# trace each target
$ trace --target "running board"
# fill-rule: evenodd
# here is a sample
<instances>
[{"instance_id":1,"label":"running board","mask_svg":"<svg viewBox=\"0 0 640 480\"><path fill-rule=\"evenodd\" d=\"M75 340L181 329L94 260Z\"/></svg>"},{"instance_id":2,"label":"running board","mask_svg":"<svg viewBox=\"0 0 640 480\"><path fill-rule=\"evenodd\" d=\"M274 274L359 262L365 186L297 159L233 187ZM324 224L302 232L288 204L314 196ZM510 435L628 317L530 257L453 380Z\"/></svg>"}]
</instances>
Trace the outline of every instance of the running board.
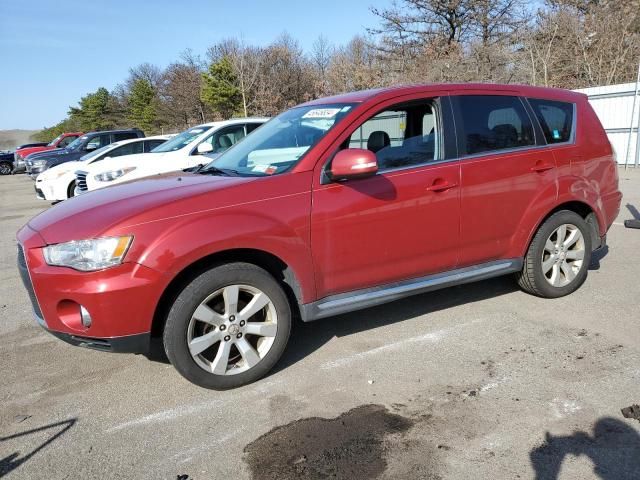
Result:
<instances>
[{"instance_id":1,"label":"running board","mask_svg":"<svg viewBox=\"0 0 640 480\"><path fill-rule=\"evenodd\" d=\"M523 260L519 258L495 261L449 271L409 280L330 296L318 301L301 305L301 312L302 320L307 322L366 308L386 303L410 296L443 288L481 280L516 272L522 270Z\"/></svg>"}]
</instances>

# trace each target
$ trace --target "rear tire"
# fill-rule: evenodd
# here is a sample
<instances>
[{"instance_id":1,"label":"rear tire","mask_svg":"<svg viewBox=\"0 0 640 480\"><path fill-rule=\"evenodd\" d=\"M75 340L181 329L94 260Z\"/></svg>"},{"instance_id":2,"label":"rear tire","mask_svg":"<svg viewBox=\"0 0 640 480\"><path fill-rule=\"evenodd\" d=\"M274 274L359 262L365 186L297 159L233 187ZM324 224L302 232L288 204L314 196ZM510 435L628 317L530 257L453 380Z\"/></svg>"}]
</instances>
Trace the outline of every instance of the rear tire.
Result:
<instances>
[{"instance_id":1,"label":"rear tire","mask_svg":"<svg viewBox=\"0 0 640 480\"><path fill-rule=\"evenodd\" d=\"M545 298L557 298L570 294L579 288L586 279L591 258L592 248L590 227L582 217L574 212L566 210L562 210L552 215L540 226L533 239L525 256L523 270L516 275L519 286L528 293Z\"/></svg>"},{"instance_id":2,"label":"rear tire","mask_svg":"<svg viewBox=\"0 0 640 480\"><path fill-rule=\"evenodd\" d=\"M280 358L285 349L291 331L291 309L286 295L278 282L266 271L254 265L245 263L232 263L215 267L198 276L182 290L169 311L163 335L165 351L171 363L181 375L191 382L204 388L219 390L234 388L256 381L268 373Z\"/></svg>"},{"instance_id":3,"label":"rear tire","mask_svg":"<svg viewBox=\"0 0 640 480\"><path fill-rule=\"evenodd\" d=\"M0 175L9 175L13 172L13 167L11 163L7 162L0 162Z\"/></svg>"}]
</instances>

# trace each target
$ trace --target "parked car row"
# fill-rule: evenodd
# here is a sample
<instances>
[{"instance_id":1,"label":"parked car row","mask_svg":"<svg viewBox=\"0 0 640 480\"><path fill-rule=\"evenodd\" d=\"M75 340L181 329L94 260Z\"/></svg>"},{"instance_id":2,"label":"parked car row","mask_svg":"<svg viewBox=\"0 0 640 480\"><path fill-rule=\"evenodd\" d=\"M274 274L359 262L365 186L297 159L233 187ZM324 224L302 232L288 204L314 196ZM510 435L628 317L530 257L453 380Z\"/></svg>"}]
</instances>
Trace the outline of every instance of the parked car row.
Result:
<instances>
[{"instance_id":1,"label":"parked car row","mask_svg":"<svg viewBox=\"0 0 640 480\"><path fill-rule=\"evenodd\" d=\"M55 202L65 200L78 194L76 180L78 170L83 170L95 163L126 155L130 155L142 153L148 153L171 138L171 135L158 135L160 136L144 137L118 141L105 145L84 155L80 159L63 162L53 166L45 170L37 176L35 185L36 195L39 199Z\"/></svg>"},{"instance_id":2,"label":"parked car row","mask_svg":"<svg viewBox=\"0 0 640 480\"><path fill-rule=\"evenodd\" d=\"M434 84L371 90L315 100L287 110L254 131L265 119L243 119L193 127L146 153L83 161L75 179L78 191L97 189L63 202L38 215L17 233L19 268L39 325L69 344L114 352L148 353L153 340L161 342L171 363L187 380L206 388L227 389L253 382L269 372L284 352L294 319L313 321L441 288L512 273L524 291L549 299L571 294L585 281L593 251L606 245L606 235L621 207L617 166L610 143L585 95L562 90L508 85ZM69 194L72 169L45 172L40 190L46 199ZM60 174L62 195L48 192L47 177Z\"/></svg>"}]
</instances>

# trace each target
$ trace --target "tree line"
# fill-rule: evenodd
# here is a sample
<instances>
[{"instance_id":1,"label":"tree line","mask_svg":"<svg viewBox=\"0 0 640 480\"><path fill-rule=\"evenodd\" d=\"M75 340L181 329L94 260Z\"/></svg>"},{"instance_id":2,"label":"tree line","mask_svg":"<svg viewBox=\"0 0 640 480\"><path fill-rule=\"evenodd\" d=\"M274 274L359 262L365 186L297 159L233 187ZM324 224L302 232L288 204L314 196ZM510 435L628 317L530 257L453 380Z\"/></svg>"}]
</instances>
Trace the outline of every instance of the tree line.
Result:
<instances>
[{"instance_id":1,"label":"tree line","mask_svg":"<svg viewBox=\"0 0 640 480\"><path fill-rule=\"evenodd\" d=\"M637 0L548 0L534 8L525 0L394 0L388 8L372 9L378 23L342 45L333 45L327 37L319 36L308 53L303 51L296 39L285 33L266 46L251 45L238 38L225 39L211 46L203 57L188 50L164 69L148 63L131 68L128 77L111 91L103 87L82 97L77 106L70 107L66 119L36 134L38 140L49 140L64 131L85 131L123 127L138 127L149 133L178 131L203 122L240 116L272 116L294 105L314 98L343 92L398 84L436 82L484 82L517 83L574 89L583 87L635 81L640 49L640 5Z\"/></svg>"}]
</instances>

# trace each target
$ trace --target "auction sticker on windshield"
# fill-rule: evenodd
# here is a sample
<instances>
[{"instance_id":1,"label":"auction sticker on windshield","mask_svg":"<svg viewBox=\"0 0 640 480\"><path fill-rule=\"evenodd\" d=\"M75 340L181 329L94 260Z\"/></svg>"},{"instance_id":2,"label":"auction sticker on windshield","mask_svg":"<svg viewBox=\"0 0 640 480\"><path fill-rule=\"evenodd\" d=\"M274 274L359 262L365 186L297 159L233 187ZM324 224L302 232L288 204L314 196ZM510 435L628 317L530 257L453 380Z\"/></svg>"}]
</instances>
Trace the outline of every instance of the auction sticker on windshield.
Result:
<instances>
[{"instance_id":1,"label":"auction sticker on windshield","mask_svg":"<svg viewBox=\"0 0 640 480\"><path fill-rule=\"evenodd\" d=\"M321 109L314 109L310 110L303 115L302 118L321 118L323 119L336 117L335 116L340 112L340 108L323 108Z\"/></svg>"}]
</instances>

